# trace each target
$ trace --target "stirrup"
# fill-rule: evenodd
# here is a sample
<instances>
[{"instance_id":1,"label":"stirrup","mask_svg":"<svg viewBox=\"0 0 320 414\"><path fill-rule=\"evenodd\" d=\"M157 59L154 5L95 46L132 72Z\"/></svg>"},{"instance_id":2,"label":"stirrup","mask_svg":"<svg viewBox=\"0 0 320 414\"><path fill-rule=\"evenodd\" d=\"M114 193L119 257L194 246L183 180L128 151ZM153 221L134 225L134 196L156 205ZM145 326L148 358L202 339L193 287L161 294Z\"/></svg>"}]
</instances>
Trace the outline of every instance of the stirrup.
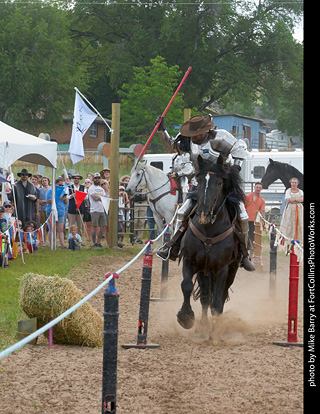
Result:
<instances>
[{"instance_id":1,"label":"stirrup","mask_svg":"<svg viewBox=\"0 0 320 414\"><path fill-rule=\"evenodd\" d=\"M156 257L157 255L161 260L166 261L169 259L171 250L171 246L169 249L165 244L161 246L156 253ZM162 251L160 250L163 249Z\"/></svg>"}]
</instances>

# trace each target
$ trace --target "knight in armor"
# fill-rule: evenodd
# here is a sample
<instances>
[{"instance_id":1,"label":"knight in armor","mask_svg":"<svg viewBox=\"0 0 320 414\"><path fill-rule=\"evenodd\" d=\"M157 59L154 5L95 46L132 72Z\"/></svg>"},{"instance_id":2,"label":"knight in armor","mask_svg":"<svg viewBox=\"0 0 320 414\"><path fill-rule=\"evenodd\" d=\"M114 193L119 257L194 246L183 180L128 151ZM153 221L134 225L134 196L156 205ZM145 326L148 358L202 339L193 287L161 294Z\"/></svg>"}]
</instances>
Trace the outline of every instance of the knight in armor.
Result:
<instances>
[{"instance_id":1,"label":"knight in armor","mask_svg":"<svg viewBox=\"0 0 320 414\"><path fill-rule=\"evenodd\" d=\"M233 165L237 166L240 173L242 163L248 156L247 147L244 141L238 140L231 134L227 131L222 129L212 129L214 125L209 114L205 116L193 116L181 126L180 133L183 137L187 137L191 138L190 147L190 159L194 166L195 170L199 170L198 165L198 158L199 154L206 161L217 162L220 155L225 163L233 160ZM197 190L195 184L186 195L186 199L178 211L175 232L171 240L158 249L157 256L164 260L174 260L178 257L181 239L188 226L188 220L197 200ZM239 241L242 257L241 266L248 271L253 271L255 268L250 260L247 248L248 240L248 215L244 205L240 200L237 204L238 211L237 218L239 231L234 233ZM160 125L160 132L166 136L166 141L169 142L169 135L164 128L162 121Z\"/></svg>"},{"instance_id":2,"label":"knight in armor","mask_svg":"<svg viewBox=\"0 0 320 414\"><path fill-rule=\"evenodd\" d=\"M172 165L168 177L174 179L180 183L182 194L182 202L184 203L186 199L189 189L189 185L190 177L194 175L195 170L190 158L191 146L191 138L182 136L180 133L174 138L170 137L164 126L164 118L162 118L161 122L158 128L158 131L162 136L167 143L177 152L172 161ZM158 118L157 122L160 120Z\"/></svg>"}]
</instances>

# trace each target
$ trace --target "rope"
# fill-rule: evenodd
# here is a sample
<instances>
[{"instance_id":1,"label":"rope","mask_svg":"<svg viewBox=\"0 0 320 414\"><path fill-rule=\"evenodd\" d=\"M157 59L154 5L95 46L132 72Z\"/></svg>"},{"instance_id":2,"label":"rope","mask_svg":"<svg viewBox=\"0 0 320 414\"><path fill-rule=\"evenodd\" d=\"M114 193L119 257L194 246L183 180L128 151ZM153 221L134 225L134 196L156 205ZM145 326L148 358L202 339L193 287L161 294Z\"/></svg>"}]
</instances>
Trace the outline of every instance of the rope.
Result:
<instances>
[{"instance_id":1,"label":"rope","mask_svg":"<svg viewBox=\"0 0 320 414\"><path fill-rule=\"evenodd\" d=\"M142 255L149 245L156 241L164 234L167 229L171 225L175 218L178 210L178 207L170 223L166 225L162 232L157 238L153 240L149 240L141 250L135 257L119 270L112 274L108 273L105 276L106 280L80 301L56 318L51 321L35 332L29 335L15 344L4 350L0 354L0 360L9 355L13 352L18 350L28 343L54 326L81 306L92 297L97 293L113 279L115 274L118 275L124 271Z\"/></svg>"},{"instance_id":2,"label":"rope","mask_svg":"<svg viewBox=\"0 0 320 414\"><path fill-rule=\"evenodd\" d=\"M299 263L303 260L303 255L304 251L303 247L301 247L299 240L293 240L285 235L277 228L276 224L268 222L261 214L262 213L258 212L256 218L256 222L258 222L259 223L262 219L264 222L268 227L268 228L273 227L275 231L276 235L274 245L275 246L281 245L281 240L284 239L288 242L292 244L296 255L297 255ZM266 231L268 230L266 227Z\"/></svg>"}]
</instances>

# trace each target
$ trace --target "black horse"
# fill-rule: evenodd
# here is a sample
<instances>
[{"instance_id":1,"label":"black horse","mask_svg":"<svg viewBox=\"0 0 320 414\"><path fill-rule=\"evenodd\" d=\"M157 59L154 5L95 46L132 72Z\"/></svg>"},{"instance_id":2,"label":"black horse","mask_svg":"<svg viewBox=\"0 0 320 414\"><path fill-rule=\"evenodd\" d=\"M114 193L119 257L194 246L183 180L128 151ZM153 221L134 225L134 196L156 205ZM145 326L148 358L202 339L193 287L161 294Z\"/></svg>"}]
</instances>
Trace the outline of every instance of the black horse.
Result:
<instances>
[{"instance_id":1,"label":"black horse","mask_svg":"<svg viewBox=\"0 0 320 414\"><path fill-rule=\"evenodd\" d=\"M236 219L236 207L230 200L235 199L244 201L245 197L240 185L241 179L236 167L205 162L199 157L199 166L201 170L197 176L198 186L197 194L198 198L196 213L193 217L185 234L182 243L180 260L183 256L183 279L181 286L184 298L183 304L177 316L178 321L183 328L189 329L193 326L195 319L190 302L190 298L194 287L193 278L195 274L199 289L202 308L202 323L207 323L207 311L210 306L212 315L221 314L228 295L228 290L233 282L240 263L240 258L238 254L238 246L234 234L234 223Z\"/></svg>"},{"instance_id":2,"label":"black horse","mask_svg":"<svg viewBox=\"0 0 320 414\"><path fill-rule=\"evenodd\" d=\"M299 170L292 166L286 163L283 163L269 159L269 164L263 177L261 181L263 189L268 189L269 185L278 179L280 179L286 188L286 189L290 188L290 184L289 180L294 177L299 180L299 188L303 191L303 174Z\"/></svg>"}]
</instances>

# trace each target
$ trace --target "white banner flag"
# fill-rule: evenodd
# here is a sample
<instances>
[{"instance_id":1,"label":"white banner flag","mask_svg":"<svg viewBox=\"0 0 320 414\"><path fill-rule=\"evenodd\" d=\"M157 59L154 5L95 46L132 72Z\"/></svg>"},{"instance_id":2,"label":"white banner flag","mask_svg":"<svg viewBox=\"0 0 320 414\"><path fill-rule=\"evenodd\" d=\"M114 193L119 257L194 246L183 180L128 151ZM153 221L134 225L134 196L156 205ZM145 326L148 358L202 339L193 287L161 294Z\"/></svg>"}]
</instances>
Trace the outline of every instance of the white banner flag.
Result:
<instances>
[{"instance_id":1,"label":"white banner flag","mask_svg":"<svg viewBox=\"0 0 320 414\"><path fill-rule=\"evenodd\" d=\"M101 196L101 198L102 204L107 215L109 212L110 199L109 197L105 197Z\"/></svg>"},{"instance_id":2,"label":"white banner flag","mask_svg":"<svg viewBox=\"0 0 320 414\"><path fill-rule=\"evenodd\" d=\"M73 164L74 164L84 159L84 154L83 137L86 132L97 116L93 111L91 111L82 99L76 91L76 93L73 122L72 134L69 149L70 157Z\"/></svg>"}]
</instances>

